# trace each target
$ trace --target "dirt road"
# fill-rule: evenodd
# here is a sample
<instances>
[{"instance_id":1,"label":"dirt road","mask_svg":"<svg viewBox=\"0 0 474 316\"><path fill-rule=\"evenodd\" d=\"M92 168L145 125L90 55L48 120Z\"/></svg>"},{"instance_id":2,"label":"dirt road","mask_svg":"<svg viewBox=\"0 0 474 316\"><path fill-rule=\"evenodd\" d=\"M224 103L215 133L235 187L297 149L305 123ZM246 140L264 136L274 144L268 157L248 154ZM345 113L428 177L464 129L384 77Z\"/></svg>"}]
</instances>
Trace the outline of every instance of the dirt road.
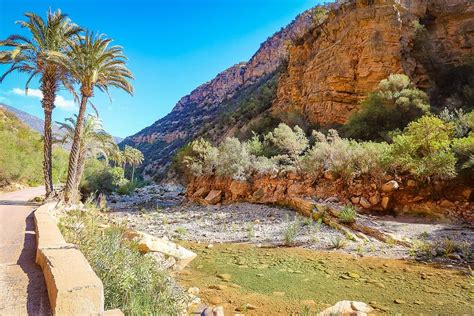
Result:
<instances>
[{"instance_id":1,"label":"dirt road","mask_svg":"<svg viewBox=\"0 0 474 316\"><path fill-rule=\"evenodd\" d=\"M37 196L44 194L44 188L32 188L0 195L0 315L50 315L50 310L46 287L41 269L35 263L35 252L36 244L34 228L33 211L38 205L28 201Z\"/></svg>"}]
</instances>

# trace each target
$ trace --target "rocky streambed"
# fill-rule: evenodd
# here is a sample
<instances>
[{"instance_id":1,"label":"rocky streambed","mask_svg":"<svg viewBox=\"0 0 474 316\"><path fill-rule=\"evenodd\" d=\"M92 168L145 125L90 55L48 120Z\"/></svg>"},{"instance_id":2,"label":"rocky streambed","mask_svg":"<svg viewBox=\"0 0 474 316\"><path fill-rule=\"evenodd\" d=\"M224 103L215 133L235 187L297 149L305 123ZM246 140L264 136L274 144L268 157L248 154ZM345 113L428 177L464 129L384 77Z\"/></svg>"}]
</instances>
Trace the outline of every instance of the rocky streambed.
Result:
<instances>
[{"instance_id":1,"label":"rocky streambed","mask_svg":"<svg viewBox=\"0 0 474 316\"><path fill-rule=\"evenodd\" d=\"M188 202L184 197L184 189L178 186L168 185L147 187L139 190L131 197L112 196L108 198L112 221L125 223L131 228L159 237L164 237L179 243L195 251L199 255L184 272L177 275L179 281L184 287L198 288L203 302L209 305L222 305L226 311L274 314L300 313L304 310L319 311L331 304L343 300L357 300L369 303L380 312L394 313L457 314L468 314L474 311L473 306L469 266L473 261L474 227L465 224L436 222L423 218L357 215L357 222L408 242L410 246L405 246L395 243L384 243L372 237L351 239L346 234L325 225L321 222L302 217L293 211L282 207L245 203L203 206ZM230 280L219 279L220 274L232 275ZM335 200L327 199L321 203L338 204ZM439 265L426 264L431 261Z\"/></svg>"}]
</instances>

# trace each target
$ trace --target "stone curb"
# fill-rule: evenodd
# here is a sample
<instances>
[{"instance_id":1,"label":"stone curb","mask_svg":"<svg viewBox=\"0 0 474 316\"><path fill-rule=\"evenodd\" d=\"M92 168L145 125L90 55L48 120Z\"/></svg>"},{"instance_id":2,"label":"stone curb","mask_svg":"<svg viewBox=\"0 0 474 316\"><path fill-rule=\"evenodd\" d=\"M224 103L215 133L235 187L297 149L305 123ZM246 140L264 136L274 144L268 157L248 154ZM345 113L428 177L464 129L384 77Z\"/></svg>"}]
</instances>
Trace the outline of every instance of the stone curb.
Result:
<instances>
[{"instance_id":1,"label":"stone curb","mask_svg":"<svg viewBox=\"0 0 474 316\"><path fill-rule=\"evenodd\" d=\"M104 315L104 293L102 281L97 276L82 253L73 245L66 243L57 225L55 219L48 213L57 206L57 203L45 203L37 209L34 214L36 237L37 242L36 263L42 268L48 293L48 295L53 315ZM121 315L115 309L116 315Z\"/></svg>"}]
</instances>

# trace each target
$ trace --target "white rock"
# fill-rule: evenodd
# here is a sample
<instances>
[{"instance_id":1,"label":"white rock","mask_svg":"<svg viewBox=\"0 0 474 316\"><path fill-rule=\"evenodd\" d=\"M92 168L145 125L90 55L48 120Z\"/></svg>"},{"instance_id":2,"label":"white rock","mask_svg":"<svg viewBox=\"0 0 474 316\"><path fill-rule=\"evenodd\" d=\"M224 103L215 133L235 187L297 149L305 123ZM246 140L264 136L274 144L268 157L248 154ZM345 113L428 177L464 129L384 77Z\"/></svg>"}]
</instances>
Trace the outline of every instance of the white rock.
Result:
<instances>
[{"instance_id":1,"label":"white rock","mask_svg":"<svg viewBox=\"0 0 474 316\"><path fill-rule=\"evenodd\" d=\"M352 301L344 300L346 301L341 301L330 307L317 314L319 316L343 315L351 315L364 316L373 311L373 308L366 304L362 302Z\"/></svg>"}]
</instances>

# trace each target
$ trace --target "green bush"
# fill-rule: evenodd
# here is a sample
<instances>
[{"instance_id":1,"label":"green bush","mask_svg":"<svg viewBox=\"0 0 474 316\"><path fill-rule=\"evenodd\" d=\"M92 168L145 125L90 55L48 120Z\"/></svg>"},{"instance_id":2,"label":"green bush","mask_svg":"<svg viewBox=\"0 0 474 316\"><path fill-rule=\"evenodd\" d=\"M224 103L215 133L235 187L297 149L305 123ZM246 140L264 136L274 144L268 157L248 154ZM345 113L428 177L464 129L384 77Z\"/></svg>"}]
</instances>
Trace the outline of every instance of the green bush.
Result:
<instances>
[{"instance_id":1,"label":"green bush","mask_svg":"<svg viewBox=\"0 0 474 316\"><path fill-rule=\"evenodd\" d=\"M392 74L388 78L381 81L376 92L369 94L367 99L361 105L360 110L352 115L347 124L343 127L344 135L353 138L367 140L386 140L388 132L393 130L405 128L408 123L429 111L428 96L422 91L416 88L406 75L398 74Z\"/></svg>"},{"instance_id":2,"label":"green bush","mask_svg":"<svg viewBox=\"0 0 474 316\"><path fill-rule=\"evenodd\" d=\"M160 270L154 259L150 256L141 254L137 248L137 244L124 238L126 231L125 227L112 226L107 228L100 228L100 224L105 223L100 212L91 209L86 211L71 211L61 218L59 225L62 233L67 241L77 245L91 265L94 271L103 282L105 299L105 309L112 309L119 308L127 315L175 315L180 313L187 299L182 291L172 284L171 280L165 271Z\"/></svg>"},{"instance_id":3,"label":"green bush","mask_svg":"<svg viewBox=\"0 0 474 316\"><path fill-rule=\"evenodd\" d=\"M99 193L109 193L115 191L121 187L126 185L128 181L124 176L124 170L120 167L110 167L105 161L94 159L89 159L86 163L84 174L81 184L81 190L84 194Z\"/></svg>"},{"instance_id":4,"label":"green bush","mask_svg":"<svg viewBox=\"0 0 474 316\"><path fill-rule=\"evenodd\" d=\"M386 158L389 164L395 171L408 173L422 181L439 180L444 180L452 178L456 176L456 159L453 151L451 148L451 139L454 129L453 124L444 122L438 118L427 115L409 124L402 134L396 136L392 145L387 153Z\"/></svg>"},{"instance_id":5,"label":"green bush","mask_svg":"<svg viewBox=\"0 0 474 316\"><path fill-rule=\"evenodd\" d=\"M356 209L353 205L349 204L345 206L344 207L339 213L338 216L339 222L344 223L353 223L356 221L357 213Z\"/></svg>"}]
</instances>

